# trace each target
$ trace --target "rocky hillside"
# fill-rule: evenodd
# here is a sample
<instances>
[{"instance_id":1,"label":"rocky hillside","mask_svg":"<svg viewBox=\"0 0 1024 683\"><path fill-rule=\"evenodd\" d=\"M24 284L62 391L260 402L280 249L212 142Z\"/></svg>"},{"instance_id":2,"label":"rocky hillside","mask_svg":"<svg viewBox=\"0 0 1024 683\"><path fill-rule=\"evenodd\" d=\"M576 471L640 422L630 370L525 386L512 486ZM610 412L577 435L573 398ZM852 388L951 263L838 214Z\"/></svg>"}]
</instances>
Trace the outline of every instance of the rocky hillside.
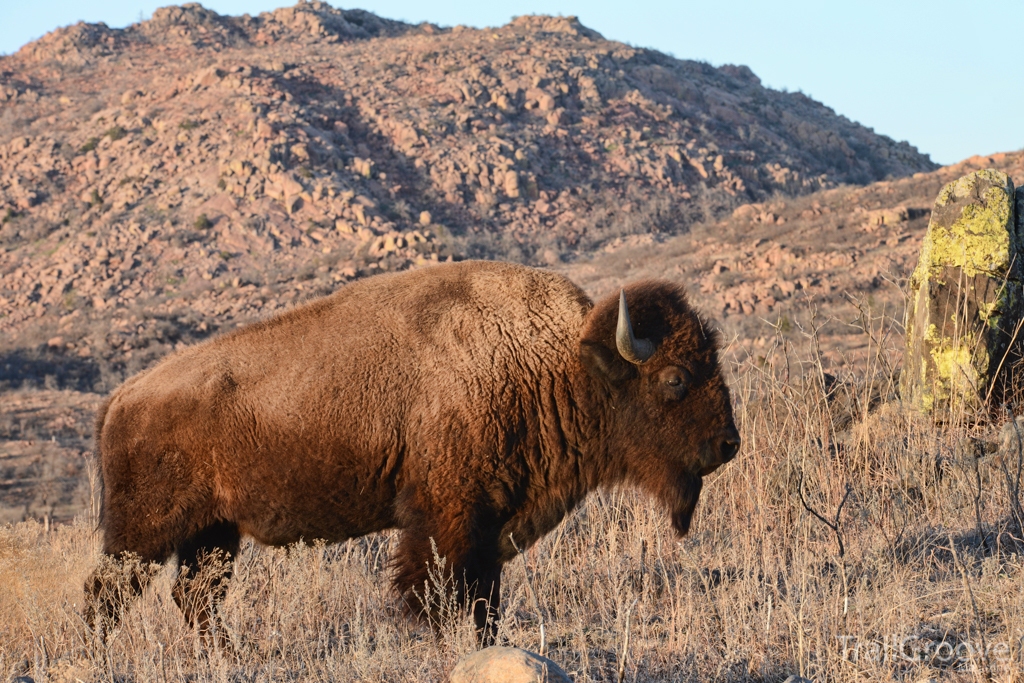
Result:
<instances>
[{"instance_id":1,"label":"rocky hillside","mask_svg":"<svg viewBox=\"0 0 1024 683\"><path fill-rule=\"evenodd\" d=\"M58 385L102 390L180 343L256 318L364 275L451 258L488 257L559 266L632 234L672 235L730 214L737 205L933 170L928 157L850 121L801 94L770 91L745 66L715 68L606 40L572 18L520 17L502 28L479 30L405 24L313 2L252 17L225 17L193 4L157 10L151 19L122 30L83 23L54 32L0 61L0 351L16 362L0 363L0 383L16 387L30 376L53 375Z\"/></svg>"},{"instance_id":2,"label":"rocky hillside","mask_svg":"<svg viewBox=\"0 0 1024 683\"><path fill-rule=\"evenodd\" d=\"M645 278L667 278L686 282L693 301L725 330L734 357L757 357L783 338L798 346L807 343L810 330L818 327L818 346L829 369L842 375L844 366L865 361L865 354L874 354L882 337L892 352L890 371L899 365L906 279L915 267L936 197L944 185L972 171L990 167L1008 173L1017 187L1024 185L1024 151L974 157L936 171L859 187L845 186L794 198L781 198L744 205L719 220L694 225L688 233L667 239L659 235L639 235L612 241L594 253L558 267L595 297L611 293L625 282ZM874 341L864 331L869 318L873 327Z\"/></svg>"}]
</instances>

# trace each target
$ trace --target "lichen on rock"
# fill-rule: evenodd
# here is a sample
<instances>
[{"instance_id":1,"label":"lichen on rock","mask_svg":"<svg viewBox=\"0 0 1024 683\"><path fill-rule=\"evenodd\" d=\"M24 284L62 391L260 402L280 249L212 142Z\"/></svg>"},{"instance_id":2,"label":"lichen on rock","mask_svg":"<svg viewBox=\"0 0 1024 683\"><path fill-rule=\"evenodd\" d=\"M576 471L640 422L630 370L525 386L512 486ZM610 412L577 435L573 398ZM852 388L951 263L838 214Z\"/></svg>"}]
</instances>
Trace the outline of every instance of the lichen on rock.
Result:
<instances>
[{"instance_id":1,"label":"lichen on rock","mask_svg":"<svg viewBox=\"0 0 1024 683\"><path fill-rule=\"evenodd\" d=\"M977 409L1002 395L1007 386L1005 377L1014 364L1009 353L1019 337L1015 333L1022 314L1022 233L1015 217L1020 194L1015 198L1013 183L1004 172L981 169L946 185L937 197L917 265L911 277L906 322L906 351L901 384L903 398L925 412L945 416L947 410L962 408Z\"/></svg>"}]
</instances>

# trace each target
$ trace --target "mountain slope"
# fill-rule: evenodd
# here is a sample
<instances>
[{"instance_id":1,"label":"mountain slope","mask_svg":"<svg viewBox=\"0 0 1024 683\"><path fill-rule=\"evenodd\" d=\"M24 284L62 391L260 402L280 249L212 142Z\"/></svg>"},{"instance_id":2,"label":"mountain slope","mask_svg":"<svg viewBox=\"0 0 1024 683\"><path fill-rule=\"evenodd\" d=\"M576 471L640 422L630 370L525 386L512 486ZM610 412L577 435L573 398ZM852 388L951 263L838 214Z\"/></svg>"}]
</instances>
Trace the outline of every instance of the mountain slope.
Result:
<instances>
[{"instance_id":1,"label":"mountain slope","mask_svg":"<svg viewBox=\"0 0 1024 683\"><path fill-rule=\"evenodd\" d=\"M83 24L56 31L0 61L0 333L5 351L67 355L98 372L75 375L78 387L104 389L176 345L271 312L360 276L456 257L504 258L558 265L630 234L680 234L696 222L714 221L749 202L932 170L935 164L908 145L879 136L803 95L766 90L746 67L715 68L606 40L572 18L520 17L502 28L481 30L403 24L314 2L251 17L224 17L194 4L161 9L148 21L123 29Z\"/></svg>"}]
</instances>

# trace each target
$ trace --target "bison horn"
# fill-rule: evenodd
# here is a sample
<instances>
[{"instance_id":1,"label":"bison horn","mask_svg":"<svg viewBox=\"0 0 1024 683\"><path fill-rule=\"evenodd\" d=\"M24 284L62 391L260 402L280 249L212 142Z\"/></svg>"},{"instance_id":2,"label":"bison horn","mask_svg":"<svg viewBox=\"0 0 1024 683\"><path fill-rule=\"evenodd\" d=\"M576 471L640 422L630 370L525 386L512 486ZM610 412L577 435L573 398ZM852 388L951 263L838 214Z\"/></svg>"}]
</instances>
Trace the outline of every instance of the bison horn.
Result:
<instances>
[{"instance_id":1,"label":"bison horn","mask_svg":"<svg viewBox=\"0 0 1024 683\"><path fill-rule=\"evenodd\" d=\"M621 356L631 363L639 365L648 360L654 353L656 349L655 345L648 339L637 339L634 335L630 319L624 290L620 290L619 310L616 333L616 346Z\"/></svg>"}]
</instances>

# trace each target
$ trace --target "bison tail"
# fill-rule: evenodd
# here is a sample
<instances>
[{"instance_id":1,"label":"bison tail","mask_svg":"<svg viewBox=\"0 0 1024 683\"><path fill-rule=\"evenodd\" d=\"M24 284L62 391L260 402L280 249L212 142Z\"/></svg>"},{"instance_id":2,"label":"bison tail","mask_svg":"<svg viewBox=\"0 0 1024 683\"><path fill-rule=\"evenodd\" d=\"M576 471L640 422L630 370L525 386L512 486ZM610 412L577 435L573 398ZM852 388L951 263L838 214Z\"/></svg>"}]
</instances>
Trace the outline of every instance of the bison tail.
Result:
<instances>
[{"instance_id":1,"label":"bison tail","mask_svg":"<svg viewBox=\"0 0 1024 683\"><path fill-rule=\"evenodd\" d=\"M102 528L104 523L106 506L105 487L103 472L102 434L107 413L113 398L112 394L104 400L98 411L94 427L94 454L93 458L96 469L96 475L98 491L100 498L100 505L96 530Z\"/></svg>"}]
</instances>

